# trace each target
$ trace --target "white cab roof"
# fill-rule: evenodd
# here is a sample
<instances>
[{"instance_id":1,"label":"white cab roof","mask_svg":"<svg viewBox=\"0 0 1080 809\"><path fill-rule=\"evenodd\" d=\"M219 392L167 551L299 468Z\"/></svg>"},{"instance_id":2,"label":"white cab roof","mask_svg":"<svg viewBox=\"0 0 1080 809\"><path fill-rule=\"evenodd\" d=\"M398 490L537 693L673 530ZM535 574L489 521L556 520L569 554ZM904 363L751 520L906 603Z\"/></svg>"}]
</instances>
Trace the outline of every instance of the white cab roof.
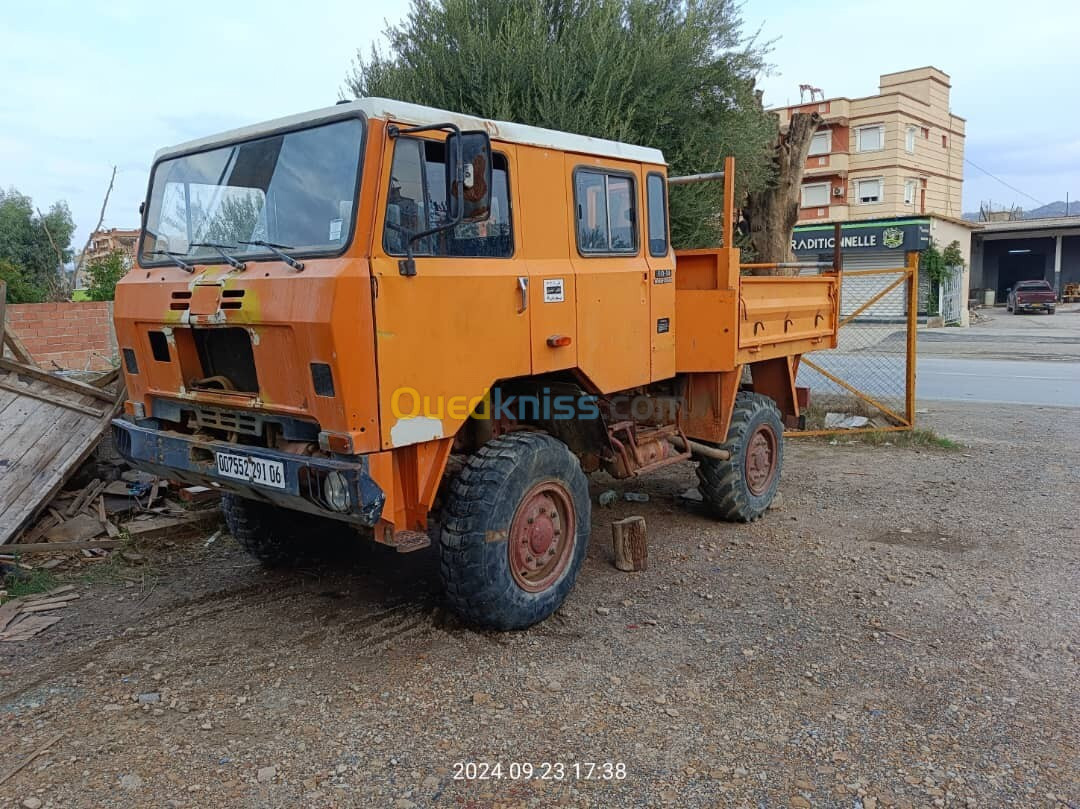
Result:
<instances>
[{"instance_id":1,"label":"white cab roof","mask_svg":"<svg viewBox=\"0 0 1080 809\"><path fill-rule=\"evenodd\" d=\"M416 126L443 123L454 123L463 130L485 129L494 140L651 164L666 164L662 152L656 149L520 124L489 120L424 106L380 98L362 98L354 101L244 127L159 150L155 156L155 160L186 152L197 151L235 141L251 139L277 131L316 123L345 113L361 111L369 118L383 119Z\"/></svg>"}]
</instances>

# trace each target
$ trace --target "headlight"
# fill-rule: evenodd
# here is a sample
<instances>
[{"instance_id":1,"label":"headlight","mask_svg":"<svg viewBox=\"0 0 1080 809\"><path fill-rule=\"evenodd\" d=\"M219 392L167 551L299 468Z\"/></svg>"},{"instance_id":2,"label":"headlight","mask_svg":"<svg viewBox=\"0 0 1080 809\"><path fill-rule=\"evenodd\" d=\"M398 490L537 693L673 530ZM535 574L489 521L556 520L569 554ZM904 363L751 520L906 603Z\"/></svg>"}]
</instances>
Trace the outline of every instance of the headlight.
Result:
<instances>
[{"instance_id":1,"label":"headlight","mask_svg":"<svg viewBox=\"0 0 1080 809\"><path fill-rule=\"evenodd\" d=\"M323 491L324 499L333 510L340 512L347 512L352 504L346 478L340 472L332 471L326 475L323 485Z\"/></svg>"}]
</instances>

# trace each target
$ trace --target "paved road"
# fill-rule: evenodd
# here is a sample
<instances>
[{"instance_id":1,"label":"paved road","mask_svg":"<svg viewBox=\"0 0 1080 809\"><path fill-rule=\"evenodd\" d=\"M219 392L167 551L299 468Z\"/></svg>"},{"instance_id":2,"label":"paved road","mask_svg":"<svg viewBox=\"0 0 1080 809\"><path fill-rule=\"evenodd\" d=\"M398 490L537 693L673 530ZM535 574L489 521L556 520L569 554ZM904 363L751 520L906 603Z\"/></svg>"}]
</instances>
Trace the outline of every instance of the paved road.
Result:
<instances>
[{"instance_id":1,"label":"paved road","mask_svg":"<svg viewBox=\"0 0 1080 809\"><path fill-rule=\"evenodd\" d=\"M918 400L934 400L1062 406L1080 408L1080 362L923 357L918 358L916 391ZM903 396L903 357L820 352L810 356L814 361L846 382L884 401ZM799 383L819 392L837 392L836 386L807 367L800 371Z\"/></svg>"},{"instance_id":2,"label":"paved road","mask_svg":"<svg viewBox=\"0 0 1080 809\"><path fill-rule=\"evenodd\" d=\"M922 357L918 359L916 391L919 399L1064 406L1080 408L1080 363L1072 362L957 359L938 357Z\"/></svg>"}]
</instances>

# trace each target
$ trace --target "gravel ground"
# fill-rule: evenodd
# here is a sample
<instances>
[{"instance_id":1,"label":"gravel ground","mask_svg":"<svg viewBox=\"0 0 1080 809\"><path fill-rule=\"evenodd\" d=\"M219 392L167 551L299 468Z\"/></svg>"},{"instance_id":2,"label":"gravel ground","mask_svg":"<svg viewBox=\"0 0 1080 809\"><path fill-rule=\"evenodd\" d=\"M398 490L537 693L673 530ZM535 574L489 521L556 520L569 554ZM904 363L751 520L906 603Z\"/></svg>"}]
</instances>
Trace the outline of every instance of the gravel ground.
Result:
<instances>
[{"instance_id":1,"label":"gravel ground","mask_svg":"<svg viewBox=\"0 0 1080 809\"><path fill-rule=\"evenodd\" d=\"M264 573L225 536L206 548L203 536L150 550L150 564L87 583L64 621L32 641L0 647L0 774L60 732L64 737L0 788L0 807L769 807L1080 806L1079 574L1076 511L1080 498L1080 410L923 404L922 424L967 444L956 452L799 439L789 442L780 507L752 526L717 525L678 497L695 479L689 466L635 484L652 499L595 509L591 549L576 590L556 617L524 633L494 634L465 629L439 605L433 556L427 552L285 573ZM638 512L650 525L650 568L642 574L620 573L611 565L610 521ZM457 780L458 762L501 762L501 778ZM533 764L533 778L523 775L512 763ZM594 496L611 482L594 480Z\"/></svg>"}]
</instances>

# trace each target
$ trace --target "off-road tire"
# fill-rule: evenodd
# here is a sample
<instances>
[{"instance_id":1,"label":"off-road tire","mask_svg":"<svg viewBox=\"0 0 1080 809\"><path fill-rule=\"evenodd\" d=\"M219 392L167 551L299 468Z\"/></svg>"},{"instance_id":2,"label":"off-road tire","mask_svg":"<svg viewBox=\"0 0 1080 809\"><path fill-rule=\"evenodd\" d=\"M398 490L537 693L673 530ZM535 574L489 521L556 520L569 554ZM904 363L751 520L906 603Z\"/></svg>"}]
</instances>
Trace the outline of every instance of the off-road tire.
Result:
<instances>
[{"instance_id":1,"label":"off-road tire","mask_svg":"<svg viewBox=\"0 0 1080 809\"><path fill-rule=\"evenodd\" d=\"M318 558L345 553L347 549L367 542L348 524L229 494L222 494L222 510L228 530L245 551L265 566L272 568L287 567Z\"/></svg>"},{"instance_id":2,"label":"off-road tire","mask_svg":"<svg viewBox=\"0 0 1080 809\"><path fill-rule=\"evenodd\" d=\"M544 433L516 432L495 438L470 457L450 485L444 509L439 548L441 576L448 605L469 623L501 630L523 629L544 620L557 610L573 587L587 550L591 521L591 505L586 478L578 460L562 442ZM534 502L542 502L548 489L560 504L557 519L553 508L551 526L559 539L552 540L558 551L548 584L539 577L534 586L544 588L531 592L520 580L524 574L512 571L515 550L510 545L512 537L520 534L522 517ZM528 548L525 537L518 540Z\"/></svg>"},{"instance_id":3,"label":"off-road tire","mask_svg":"<svg viewBox=\"0 0 1080 809\"><path fill-rule=\"evenodd\" d=\"M778 489L783 459L783 425L780 413L773 400L764 395L747 392L738 392L726 442L720 448L728 450L731 455L729 460L701 458L698 468L699 490L708 509L719 519L736 522L749 522L758 518L769 508ZM750 441L761 430L773 435L772 463L773 467L771 476L756 488L748 477L747 454Z\"/></svg>"}]
</instances>

